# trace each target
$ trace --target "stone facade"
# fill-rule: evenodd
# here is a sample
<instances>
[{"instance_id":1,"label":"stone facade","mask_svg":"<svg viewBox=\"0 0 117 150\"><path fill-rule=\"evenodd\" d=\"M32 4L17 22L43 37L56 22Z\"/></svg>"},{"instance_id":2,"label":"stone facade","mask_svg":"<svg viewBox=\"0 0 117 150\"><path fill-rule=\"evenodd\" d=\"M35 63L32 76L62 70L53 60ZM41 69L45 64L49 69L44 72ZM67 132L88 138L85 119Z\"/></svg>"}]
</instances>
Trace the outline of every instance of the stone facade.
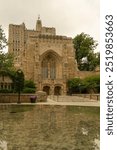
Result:
<instances>
[{"instance_id":1,"label":"stone facade","mask_svg":"<svg viewBox=\"0 0 117 150\"><path fill-rule=\"evenodd\" d=\"M5 90L12 90L12 85L13 87L12 82L13 82L12 79L8 76L6 76L0 75L0 91Z\"/></svg>"},{"instance_id":2,"label":"stone facade","mask_svg":"<svg viewBox=\"0 0 117 150\"><path fill-rule=\"evenodd\" d=\"M42 90L47 92L47 94L63 95L66 94L67 90L66 83L67 79L72 78L77 75L77 65L75 59L75 52L73 46L72 38L68 38L70 37L56 35L56 31L55 28L53 28L43 27L40 19L39 17L36 23L36 30L28 30L23 22L21 25L16 25L10 24L9 27L9 52L14 54L15 58L14 63L15 61L15 65L19 70L19 68L23 70L25 75L25 78L33 80L36 84L37 88L37 90Z\"/></svg>"}]
</instances>

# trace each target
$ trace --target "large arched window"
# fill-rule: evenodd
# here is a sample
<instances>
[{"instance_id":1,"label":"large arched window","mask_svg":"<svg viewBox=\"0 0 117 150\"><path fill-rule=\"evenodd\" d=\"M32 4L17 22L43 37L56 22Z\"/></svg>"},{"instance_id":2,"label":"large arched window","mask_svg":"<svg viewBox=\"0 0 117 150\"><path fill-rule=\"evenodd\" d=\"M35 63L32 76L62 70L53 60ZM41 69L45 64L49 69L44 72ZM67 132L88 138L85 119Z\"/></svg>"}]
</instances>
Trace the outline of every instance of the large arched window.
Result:
<instances>
[{"instance_id":1,"label":"large arched window","mask_svg":"<svg viewBox=\"0 0 117 150\"><path fill-rule=\"evenodd\" d=\"M54 54L53 56L52 53L50 53L46 55L42 61L42 78L43 78L47 79L45 78L51 79L55 79L56 77L56 62Z\"/></svg>"},{"instance_id":2,"label":"large arched window","mask_svg":"<svg viewBox=\"0 0 117 150\"><path fill-rule=\"evenodd\" d=\"M44 78L48 78L48 65L47 60L44 59L42 63L42 77Z\"/></svg>"}]
</instances>

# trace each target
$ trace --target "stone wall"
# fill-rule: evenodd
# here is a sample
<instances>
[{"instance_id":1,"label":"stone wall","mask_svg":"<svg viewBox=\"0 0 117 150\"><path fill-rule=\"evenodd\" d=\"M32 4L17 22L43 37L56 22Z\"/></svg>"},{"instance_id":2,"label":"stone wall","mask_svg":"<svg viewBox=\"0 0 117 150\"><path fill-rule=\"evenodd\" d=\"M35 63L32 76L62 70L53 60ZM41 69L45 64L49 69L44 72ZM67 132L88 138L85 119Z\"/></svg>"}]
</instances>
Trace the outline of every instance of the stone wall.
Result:
<instances>
[{"instance_id":1,"label":"stone wall","mask_svg":"<svg viewBox=\"0 0 117 150\"><path fill-rule=\"evenodd\" d=\"M17 103L18 99L18 94L5 94L7 93L3 94L0 93L0 103ZM21 99L21 103L29 103L30 101L30 96L32 95L36 95L34 94L21 94L20 99Z\"/></svg>"},{"instance_id":2,"label":"stone wall","mask_svg":"<svg viewBox=\"0 0 117 150\"><path fill-rule=\"evenodd\" d=\"M84 78L95 75L100 75L100 71L78 71L77 73L77 77L82 78L80 79Z\"/></svg>"},{"instance_id":3,"label":"stone wall","mask_svg":"<svg viewBox=\"0 0 117 150\"><path fill-rule=\"evenodd\" d=\"M98 100L96 101L100 100L100 94L72 94L72 96L76 96L84 98L87 98L91 100Z\"/></svg>"},{"instance_id":4,"label":"stone wall","mask_svg":"<svg viewBox=\"0 0 117 150\"><path fill-rule=\"evenodd\" d=\"M63 95L61 96L57 95L59 96L53 95L49 95L49 98L55 101L60 102L69 102L67 103L74 102L85 102L96 101L100 101L100 94L72 94L72 96L68 96L64 95L63 97Z\"/></svg>"}]
</instances>

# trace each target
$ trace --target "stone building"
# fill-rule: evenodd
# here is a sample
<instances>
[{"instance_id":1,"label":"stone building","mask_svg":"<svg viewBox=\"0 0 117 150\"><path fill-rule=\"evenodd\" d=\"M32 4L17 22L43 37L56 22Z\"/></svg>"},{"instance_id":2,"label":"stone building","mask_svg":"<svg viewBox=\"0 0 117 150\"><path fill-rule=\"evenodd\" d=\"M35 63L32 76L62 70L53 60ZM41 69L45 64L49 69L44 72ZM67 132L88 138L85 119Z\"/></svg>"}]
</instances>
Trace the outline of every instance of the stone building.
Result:
<instances>
[{"instance_id":1,"label":"stone building","mask_svg":"<svg viewBox=\"0 0 117 150\"><path fill-rule=\"evenodd\" d=\"M22 69L24 72L26 80L27 79L33 80L36 84L37 88L37 90L41 90L45 91L49 94L62 95L66 94L67 90L67 88L66 83L67 79L74 77L77 73L77 65L75 59L75 54L73 46L72 38L68 38L70 37L56 35L56 30L55 28L43 27L40 18L36 21L36 29L34 30L28 30L23 22L21 25L17 25L11 24L9 26L9 52L14 54L15 58L14 62L16 67Z\"/></svg>"},{"instance_id":2,"label":"stone building","mask_svg":"<svg viewBox=\"0 0 117 150\"><path fill-rule=\"evenodd\" d=\"M12 90L13 86L13 82L11 78L10 77L6 75L7 76L1 75L0 76L0 92L4 90L10 90L8 91Z\"/></svg>"}]
</instances>

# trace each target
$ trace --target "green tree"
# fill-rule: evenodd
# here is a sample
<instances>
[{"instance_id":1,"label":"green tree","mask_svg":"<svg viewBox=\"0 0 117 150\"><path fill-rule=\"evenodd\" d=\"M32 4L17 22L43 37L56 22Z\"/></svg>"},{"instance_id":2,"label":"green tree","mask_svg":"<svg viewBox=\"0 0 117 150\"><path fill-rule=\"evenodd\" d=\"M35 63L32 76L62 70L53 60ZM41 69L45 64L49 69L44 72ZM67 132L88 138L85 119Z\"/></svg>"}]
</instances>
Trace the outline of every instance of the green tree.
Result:
<instances>
[{"instance_id":1,"label":"green tree","mask_svg":"<svg viewBox=\"0 0 117 150\"><path fill-rule=\"evenodd\" d=\"M83 79L77 78L75 78L68 80L67 84L68 88L68 90L69 94L78 93L99 93L100 91L100 76L98 75L92 75L94 76L90 76Z\"/></svg>"},{"instance_id":2,"label":"green tree","mask_svg":"<svg viewBox=\"0 0 117 150\"><path fill-rule=\"evenodd\" d=\"M4 74L2 75L6 74L4 75L9 75L10 72L14 70L13 59L13 55L8 53L4 53L3 50L6 46L7 44L7 40L4 32L0 24L0 74Z\"/></svg>"},{"instance_id":3,"label":"green tree","mask_svg":"<svg viewBox=\"0 0 117 150\"><path fill-rule=\"evenodd\" d=\"M7 40L4 32L0 24L0 53L3 49L4 48L5 48L7 44Z\"/></svg>"},{"instance_id":4,"label":"green tree","mask_svg":"<svg viewBox=\"0 0 117 150\"><path fill-rule=\"evenodd\" d=\"M13 56L12 54L6 53L0 53L0 73L9 74L10 72L14 70Z\"/></svg>"},{"instance_id":5,"label":"green tree","mask_svg":"<svg viewBox=\"0 0 117 150\"><path fill-rule=\"evenodd\" d=\"M98 55L100 53L94 53L94 51L98 44L97 43L94 39L87 34L82 33L78 35L73 39L73 41L75 50L75 54L78 65L79 70L85 70L90 71L95 70L95 69L99 64L98 59L99 61Z\"/></svg>"},{"instance_id":6,"label":"green tree","mask_svg":"<svg viewBox=\"0 0 117 150\"><path fill-rule=\"evenodd\" d=\"M13 81L14 75L14 70L15 72L13 61L13 55L8 53L4 53L3 49L5 48L7 44L7 40L4 32L1 26L0 27L0 77L1 75L3 79L5 75L6 76L9 76Z\"/></svg>"}]
</instances>

